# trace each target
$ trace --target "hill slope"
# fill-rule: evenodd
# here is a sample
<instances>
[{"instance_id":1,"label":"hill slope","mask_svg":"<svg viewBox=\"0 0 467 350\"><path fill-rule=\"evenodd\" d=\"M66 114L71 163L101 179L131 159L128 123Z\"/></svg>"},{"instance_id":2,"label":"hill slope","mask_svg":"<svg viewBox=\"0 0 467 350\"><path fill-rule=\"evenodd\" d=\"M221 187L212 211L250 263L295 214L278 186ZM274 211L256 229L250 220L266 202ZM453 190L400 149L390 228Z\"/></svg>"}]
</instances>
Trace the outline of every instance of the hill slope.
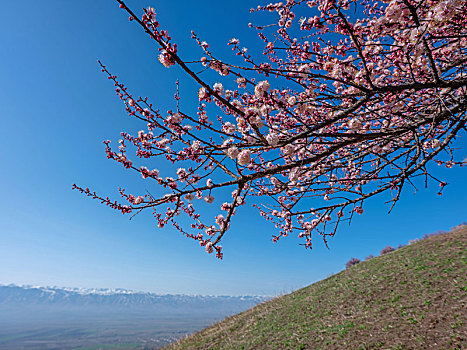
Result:
<instances>
[{"instance_id":1,"label":"hill slope","mask_svg":"<svg viewBox=\"0 0 467 350\"><path fill-rule=\"evenodd\" d=\"M274 299L225 320L171 345L165 349L367 349L467 349L467 225L450 233L432 237L354 266L333 276L285 296Z\"/></svg>"}]
</instances>

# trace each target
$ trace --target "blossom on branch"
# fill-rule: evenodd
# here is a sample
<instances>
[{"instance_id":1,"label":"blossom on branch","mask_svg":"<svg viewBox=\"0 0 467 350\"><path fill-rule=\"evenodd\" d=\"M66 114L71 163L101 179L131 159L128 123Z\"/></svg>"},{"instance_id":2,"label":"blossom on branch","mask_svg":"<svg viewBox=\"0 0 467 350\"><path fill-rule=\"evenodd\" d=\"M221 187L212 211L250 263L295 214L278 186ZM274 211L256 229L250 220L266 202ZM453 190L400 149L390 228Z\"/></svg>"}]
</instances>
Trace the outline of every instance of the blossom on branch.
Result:
<instances>
[{"instance_id":1,"label":"blossom on branch","mask_svg":"<svg viewBox=\"0 0 467 350\"><path fill-rule=\"evenodd\" d=\"M318 234L325 241L336 233L338 224L364 212L364 206L368 199L387 192L392 210L406 187L433 182L444 188L447 183L432 176L432 165L437 164L449 169L466 164L466 160L458 161L453 154L452 143L466 131L467 115L467 0L356 0L289 1L273 3L250 10L276 13L270 26L249 25L256 31L264 45L264 55L257 58L239 46L239 39L231 39L228 44L243 64L215 57L208 44L192 31L192 37L201 51L202 59L181 57L167 30L161 29L154 8L147 8L139 17L120 0L115 0L152 40L159 53L158 58L164 66L178 65L198 86L192 97L198 105L197 110L181 109L178 81L174 107L163 116L146 97L135 97L101 62L102 70L115 85L115 90L128 114L144 123L145 129L134 136L123 132L117 150L113 150L108 140L104 142L106 155L162 190L160 197L128 194L120 189L123 205L75 185L82 193L124 213L130 213L135 209L152 211L159 228L171 223L181 234L197 241L209 252L222 259L220 242L233 223L237 208L250 202L267 221L273 222L278 232L271 238L274 242L295 232L304 242L305 248L311 248L312 236ZM219 73L215 81L211 81L201 73L209 68ZM162 178L153 165L167 163L162 169L173 172ZM208 216L198 211L206 203L211 204ZM136 148L136 158L130 160L127 151ZM220 200L221 206L214 203L214 195ZM209 106L219 111L213 115ZM143 159L147 165L136 166Z\"/></svg>"}]
</instances>

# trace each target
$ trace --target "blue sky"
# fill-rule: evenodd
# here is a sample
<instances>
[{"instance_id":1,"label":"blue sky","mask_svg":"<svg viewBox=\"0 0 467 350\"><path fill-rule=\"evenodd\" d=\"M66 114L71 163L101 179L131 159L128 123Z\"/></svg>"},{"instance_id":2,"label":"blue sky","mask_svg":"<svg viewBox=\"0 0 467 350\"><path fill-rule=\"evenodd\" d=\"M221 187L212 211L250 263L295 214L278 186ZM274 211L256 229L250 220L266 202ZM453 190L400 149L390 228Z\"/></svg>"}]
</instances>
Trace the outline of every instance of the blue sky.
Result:
<instances>
[{"instance_id":1,"label":"blue sky","mask_svg":"<svg viewBox=\"0 0 467 350\"><path fill-rule=\"evenodd\" d=\"M330 251L316 238L313 251L305 250L298 239L291 237L274 244L270 240L273 229L252 208L242 208L223 242L225 258L220 261L171 229L158 230L150 215L141 214L132 220L71 190L73 182L118 199L117 187L145 188L138 176L123 170L121 166L106 159L102 140L118 141L120 131L136 132L142 125L127 117L121 103L114 93L112 85L100 71L96 59L101 59L135 94L148 96L162 111L173 108L174 81L179 77L182 84L182 106L195 111L196 101L189 95L195 87L177 68L166 69L156 60L157 50L136 24L130 22L115 2L84 0L77 2L53 0L42 2L29 0L4 2L0 15L0 80L1 84L0 105L2 157L0 191L2 198L0 205L0 283L34 284L79 287L116 287L160 293L213 294L259 294L270 295L289 292L340 271L351 256L360 258L377 253L388 244L395 246L436 230L446 230L467 220L465 200L467 196L466 168L445 169L435 168L434 173L449 183L442 196L436 195L437 187L433 185L426 190L421 185L416 195L410 188L390 215L383 195L366 204L364 215L356 217L351 226L342 225L336 236L329 242ZM233 57L225 43L235 36L253 50L261 43L246 24L255 19L247 10L257 2L240 0L234 3L207 0L203 2L134 0L127 3L136 10L149 5L156 7L159 19L179 45L182 58L199 58L200 54L189 38L191 28L210 44L219 57ZM457 141L457 154L461 160L467 155L465 133Z\"/></svg>"}]
</instances>

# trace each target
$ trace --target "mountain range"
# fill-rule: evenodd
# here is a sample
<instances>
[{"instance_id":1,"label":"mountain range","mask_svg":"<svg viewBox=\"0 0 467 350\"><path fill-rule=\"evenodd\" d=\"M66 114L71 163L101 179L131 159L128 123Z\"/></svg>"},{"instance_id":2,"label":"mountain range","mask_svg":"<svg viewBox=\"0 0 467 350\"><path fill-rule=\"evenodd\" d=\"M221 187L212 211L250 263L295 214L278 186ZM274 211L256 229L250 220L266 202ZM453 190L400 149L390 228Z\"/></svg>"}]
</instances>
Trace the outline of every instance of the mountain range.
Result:
<instances>
[{"instance_id":1,"label":"mountain range","mask_svg":"<svg viewBox=\"0 0 467 350\"><path fill-rule=\"evenodd\" d=\"M246 310L270 298L261 296L235 296L163 295L119 289L90 289L10 285L0 285L0 350L22 349L27 350L58 350L93 347L118 346L127 349L157 349L186 335L203 328L230 315Z\"/></svg>"},{"instance_id":2,"label":"mountain range","mask_svg":"<svg viewBox=\"0 0 467 350\"><path fill-rule=\"evenodd\" d=\"M265 301L271 298L260 296L214 296L171 294L162 295L144 292L138 292L122 289L93 289L71 288L26 286L11 285L0 285L0 307L23 307L42 306L51 309L55 307L81 308L85 307L113 309L133 309L141 308L164 312L187 312L191 313L195 311L204 313L219 312L227 314L244 310Z\"/></svg>"}]
</instances>

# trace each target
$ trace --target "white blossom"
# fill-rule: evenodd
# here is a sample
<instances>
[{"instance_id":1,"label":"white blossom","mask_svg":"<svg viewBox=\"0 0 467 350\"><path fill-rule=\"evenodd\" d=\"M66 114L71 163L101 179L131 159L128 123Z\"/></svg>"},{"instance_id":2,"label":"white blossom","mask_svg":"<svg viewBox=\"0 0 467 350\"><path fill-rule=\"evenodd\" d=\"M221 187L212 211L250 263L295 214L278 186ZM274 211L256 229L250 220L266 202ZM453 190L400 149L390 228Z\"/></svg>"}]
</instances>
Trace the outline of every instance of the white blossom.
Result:
<instances>
[{"instance_id":1,"label":"white blossom","mask_svg":"<svg viewBox=\"0 0 467 350\"><path fill-rule=\"evenodd\" d=\"M250 163L250 160L251 154L250 150L242 150L238 155L238 163L241 165L246 165Z\"/></svg>"},{"instance_id":2,"label":"white blossom","mask_svg":"<svg viewBox=\"0 0 467 350\"><path fill-rule=\"evenodd\" d=\"M276 146L279 142L279 138L277 134L275 133L271 133L266 136L266 138L267 142L272 146Z\"/></svg>"},{"instance_id":3,"label":"white blossom","mask_svg":"<svg viewBox=\"0 0 467 350\"><path fill-rule=\"evenodd\" d=\"M270 88L270 83L266 80L258 83L255 87L255 95L258 97L262 97L266 91Z\"/></svg>"}]
</instances>

